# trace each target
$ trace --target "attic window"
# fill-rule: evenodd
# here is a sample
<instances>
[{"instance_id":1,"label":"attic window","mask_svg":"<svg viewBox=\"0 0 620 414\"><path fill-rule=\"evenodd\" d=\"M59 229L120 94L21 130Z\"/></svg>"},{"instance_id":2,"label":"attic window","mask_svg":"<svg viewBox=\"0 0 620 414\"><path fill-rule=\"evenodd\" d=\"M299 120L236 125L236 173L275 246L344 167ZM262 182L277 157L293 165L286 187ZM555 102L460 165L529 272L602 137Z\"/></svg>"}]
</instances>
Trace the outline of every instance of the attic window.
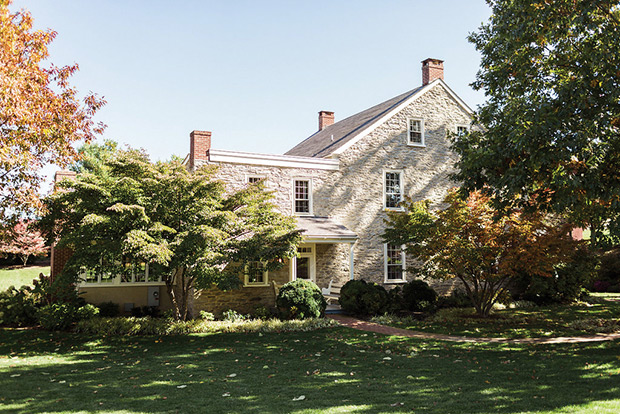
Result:
<instances>
[{"instance_id":1,"label":"attic window","mask_svg":"<svg viewBox=\"0 0 620 414\"><path fill-rule=\"evenodd\" d=\"M408 145L417 146L425 146L424 139L424 123L423 119L415 118L410 118L408 121Z\"/></svg>"},{"instance_id":2,"label":"attic window","mask_svg":"<svg viewBox=\"0 0 620 414\"><path fill-rule=\"evenodd\" d=\"M459 136L463 136L469 133L469 127L467 126L457 126L456 129L456 135Z\"/></svg>"}]
</instances>

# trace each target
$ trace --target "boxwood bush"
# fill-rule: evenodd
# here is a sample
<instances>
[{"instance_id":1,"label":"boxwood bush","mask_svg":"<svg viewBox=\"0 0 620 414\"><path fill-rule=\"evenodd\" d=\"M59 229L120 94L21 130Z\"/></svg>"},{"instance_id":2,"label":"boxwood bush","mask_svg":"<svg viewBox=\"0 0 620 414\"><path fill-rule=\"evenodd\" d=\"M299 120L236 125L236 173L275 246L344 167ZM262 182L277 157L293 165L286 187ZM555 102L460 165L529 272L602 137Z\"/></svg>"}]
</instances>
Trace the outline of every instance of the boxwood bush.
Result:
<instances>
[{"instance_id":1,"label":"boxwood bush","mask_svg":"<svg viewBox=\"0 0 620 414\"><path fill-rule=\"evenodd\" d=\"M342 288L340 293L339 304L346 312L362 316L376 315L385 312L389 302L389 297L385 288L375 283L368 283L363 280L349 280Z\"/></svg>"},{"instance_id":2,"label":"boxwood bush","mask_svg":"<svg viewBox=\"0 0 620 414\"><path fill-rule=\"evenodd\" d=\"M421 280L412 280L405 284L402 289L402 295L404 304L407 310L417 312L425 312L433 310L437 304L438 296L434 289L433 289L425 282Z\"/></svg>"},{"instance_id":3,"label":"boxwood bush","mask_svg":"<svg viewBox=\"0 0 620 414\"><path fill-rule=\"evenodd\" d=\"M324 315L327 303L321 291L316 284L310 281L300 279L289 282L282 286L277 297L276 303L282 317L286 319L298 319L322 317Z\"/></svg>"}]
</instances>

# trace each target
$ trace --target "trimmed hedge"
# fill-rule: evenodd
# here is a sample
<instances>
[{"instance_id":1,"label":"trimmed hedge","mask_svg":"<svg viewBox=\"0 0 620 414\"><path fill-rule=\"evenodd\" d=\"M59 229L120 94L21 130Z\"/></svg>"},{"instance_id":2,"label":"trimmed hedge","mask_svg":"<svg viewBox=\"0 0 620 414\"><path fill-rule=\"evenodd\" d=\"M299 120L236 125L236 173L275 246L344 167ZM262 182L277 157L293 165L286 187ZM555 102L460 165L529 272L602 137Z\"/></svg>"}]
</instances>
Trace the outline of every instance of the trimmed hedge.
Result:
<instances>
[{"instance_id":1,"label":"trimmed hedge","mask_svg":"<svg viewBox=\"0 0 620 414\"><path fill-rule=\"evenodd\" d=\"M425 282L421 280L412 280L404 285L402 289L402 295L404 304L407 310L418 312L432 311L436 307L438 296L434 289L433 289Z\"/></svg>"}]
</instances>

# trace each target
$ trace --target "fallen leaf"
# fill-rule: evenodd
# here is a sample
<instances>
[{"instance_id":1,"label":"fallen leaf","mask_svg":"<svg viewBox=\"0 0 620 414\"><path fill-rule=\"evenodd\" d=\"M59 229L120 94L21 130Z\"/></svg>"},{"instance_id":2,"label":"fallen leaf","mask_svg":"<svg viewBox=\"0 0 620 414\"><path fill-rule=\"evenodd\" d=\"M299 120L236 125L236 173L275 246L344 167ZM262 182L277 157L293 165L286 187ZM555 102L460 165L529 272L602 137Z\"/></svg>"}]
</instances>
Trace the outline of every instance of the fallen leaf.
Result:
<instances>
[{"instance_id":1,"label":"fallen leaf","mask_svg":"<svg viewBox=\"0 0 620 414\"><path fill-rule=\"evenodd\" d=\"M237 376L237 374L235 373L233 373L228 375L227 374L227 378L233 378Z\"/></svg>"},{"instance_id":2,"label":"fallen leaf","mask_svg":"<svg viewBox=\"0 0 620 414\"><path fill-rule=\"evenodd\" d=\"M222 397L230 397L230 393L229 392L225 392L227 393L222 394Z\"/></svg>"},{"instance_id":3,"label":"fallen leaf","mask_svg":"<svg viewBox=\"0 0 620 414\"><path fill-rule=\"evenodd\" d=\"M306 396L305 398L305 395L301 395L298 397L296 397L291 400L294 401L298 401L305 400Z\"/></svg>"},{"instance_id":4,"label":"fallen leaf","mask_svg":"<svg viewBox=\"0 0 620 414\"><path fill-rule=\"evenodd\" d=\"M187 387L187 385L181 385L177 386L178 389L182 389Z\"/></svg>"}]
</instances>

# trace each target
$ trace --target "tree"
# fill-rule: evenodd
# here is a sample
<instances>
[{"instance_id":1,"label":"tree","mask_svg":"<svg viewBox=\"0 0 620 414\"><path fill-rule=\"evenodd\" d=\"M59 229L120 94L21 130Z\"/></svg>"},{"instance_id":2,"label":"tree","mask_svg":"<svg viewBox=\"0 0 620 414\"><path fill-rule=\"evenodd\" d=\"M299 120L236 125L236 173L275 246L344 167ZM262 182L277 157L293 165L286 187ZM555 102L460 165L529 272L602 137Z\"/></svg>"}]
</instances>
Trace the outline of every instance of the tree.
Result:
<instances>
[{"instance_id":1,"label":"tree","mask_svg":"<svg viewBox=\"0 0 620 414\"><path fill-rule=\"evenodd\" d=\"M14 13L9 12L10 0L0 0L0 218L18 216L26 210L39 206L38 190L42 179L39 171L46 164L51 163L64 167L76 158L75 143L81 141L89 142L95 135L103 131L104 124L95 124L92 117L106 102L91 93L80 102L76 89L69 84L69 79L78 69L78 65L59 67L52 65L44 67L44 62L48 57L48 46L56 36L55 31L32 31L32 16L26 11Z\"/></svg>"},{"instance_id":2,"label":"tree","mask_svg":"<svg viewBox=\"0 0 620 414\"><path fill-rule=\"evenodd\" d=\"M221 182L215 179L216 168L207 165L193 173L188 172L179 159L166 162L150 163L146 154L133 150L117 152L115 156L105 161L105 174L80 173L74 181L63 181L60 186L64 191L58 191L46 199L47 215L43 217L42 223L59 247L70 247L74 252L63 271L63 276L74 282L84 268L103 274L123 274L133 267L149 263L149 270L161 275L178 319L188 318L188 299L193 290L216 286L224 290L238 287L245 265L260 260L268 271L282 267L284 258L294 256L301 237L293 219L276 212L270 202L271 194L263 189L261 184L255 184L236 192L228 193Z\"/></svg>"},{"instance_id":3,"label":"tree","mask_svg":"<svg viewBox=\"0 0 620 414\"><path fill-rule=\"evenodd\" d=\"M433 278L444 279L456 278L461 281L478 314L484 316L488 315L493 305L506 293L511 281L523 273L547 277L553 275L555 266L568 261L579 243L569 236L570 227L557 222L547 222L542 214L537 212L531 213L513 212L498 218L489 198L480 192L473 192L464 201L457 190L452 190L445 198L446 208L437 212L429 211L430 201L412 202L409 198L403 203L405 211L388 212L387 228L384 237L387 242L406 246L406 252L421 262L411 267Z\"/></svg>"},{"instance_id":4,"label":"tree","mask_svg":"<svg viewBox=\"0 0 620 414\"><path fill-rule=\"evenodd\" d=\"M620 48L620 14L617 0L536 0L532 1L488 0L493 12L490 21L468 37L482 55L481 68L473 85L475 89L485 91L488 101L478 109L476 121L482 128L478 131L455 139L454 149L461 156L458 165L460 171L455 177L468 191L481 190L493 196L496 206L504 209L519 208L569 214L574 224L591 227L594 244L620 240Z\"/></svg>"},{"instance_id":5,"label":"tree","mask_svg":"<svg viewBox=\"0 0 620 414\"><path fill-rule=\"evenodd\" d=\"M22 220L15 224L12 228L8 230L6 238L0 242L0 252L17 255L22 261L25 267L30 256L42 256L48 253L49 247L46 247L45 240L40 231L36 230L29 222Z\"/></svg>"}]
</instances>

